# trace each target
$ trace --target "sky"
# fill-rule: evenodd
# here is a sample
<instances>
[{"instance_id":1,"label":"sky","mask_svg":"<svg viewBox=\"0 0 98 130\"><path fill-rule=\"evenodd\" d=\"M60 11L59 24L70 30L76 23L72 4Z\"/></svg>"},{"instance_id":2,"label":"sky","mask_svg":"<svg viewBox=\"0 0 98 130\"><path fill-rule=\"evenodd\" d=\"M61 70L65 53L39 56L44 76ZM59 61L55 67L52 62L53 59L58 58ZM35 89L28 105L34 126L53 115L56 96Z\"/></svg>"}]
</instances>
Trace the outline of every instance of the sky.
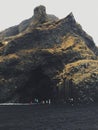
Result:
<instances>
[{"instance_id":1,"label":"sky","mask_svg":"<svg viewBox=\"0 0 98 130\"><path fill-rule=\"evenodd\" d=\"M98 25L98 0L0 0L0 31L12 26L19 24L22 21L29 18L33 15L33 9L37 6L42 5L46 6L47 12L49 14L53 14L60 18L64 18L65 17L71 12L73 12L75 18L78 23L82 25L83 29L90 35L92 36L94 41L98 47L98 35L97 37L98 31L97 27Z\"/></svg>"}]
</instances>

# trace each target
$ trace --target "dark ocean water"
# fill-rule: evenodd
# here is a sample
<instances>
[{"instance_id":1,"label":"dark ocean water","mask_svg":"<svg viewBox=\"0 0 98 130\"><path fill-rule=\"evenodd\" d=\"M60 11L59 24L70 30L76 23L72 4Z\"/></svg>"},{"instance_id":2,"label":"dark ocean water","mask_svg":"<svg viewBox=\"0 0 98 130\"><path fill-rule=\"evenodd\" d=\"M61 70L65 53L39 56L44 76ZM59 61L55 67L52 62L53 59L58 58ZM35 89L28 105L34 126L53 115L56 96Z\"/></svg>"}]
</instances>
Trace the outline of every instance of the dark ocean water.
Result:
<instances>
[{"instance_id":1,"label":"dark ocean water","mask_svg":"<svg viewBox=\"0 0 98 130\"><path fill-rule=\"evenodd\" d=\"M87 105L82 106L60 105L0 105L0 130L98 130L98 105L91 105L87 106Z\"/></svg>"}]
</instances>

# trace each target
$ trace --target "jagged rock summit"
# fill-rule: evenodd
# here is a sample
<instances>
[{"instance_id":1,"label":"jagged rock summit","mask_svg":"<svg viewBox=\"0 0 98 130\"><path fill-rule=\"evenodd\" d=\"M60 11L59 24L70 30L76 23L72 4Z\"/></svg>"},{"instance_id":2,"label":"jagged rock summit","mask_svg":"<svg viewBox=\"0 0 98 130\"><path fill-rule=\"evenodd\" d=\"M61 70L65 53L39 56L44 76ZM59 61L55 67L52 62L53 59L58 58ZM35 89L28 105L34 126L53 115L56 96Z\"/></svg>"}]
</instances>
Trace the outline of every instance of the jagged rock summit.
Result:
<instances>
[{"instance_id":1,"label":"jagged rock summit","mask_svg":"<svg viewBox=\"0 0 98 130\"><path fill-rule=\"evenodd\" d=\"M63 19L59 20L56 16L52 15L47 15L45 6L39 6L34 9L34 15L29 19L22 22L18 25L10 28L0 33L1 40L0 45L0 102L30 102L35 100L35 98L39 100L40 103L43 100L49 100L49 99L53 102L68 102L72 101L76 103L83 103L98 102L98 49L95 44L93 40L82 28L76 21L72 13Z\"/></svg>"},{"instance_id":2,"label":"jagged rock summit","mask_svg":"<svg viewBox=\"0 0 98 130\"><path fill-rule=\"evenodd\" d=\"M40 7L36 7L34 10L34 23L32 23L36 25L37 24L41 24L47 22L47 17L48 17L46 13L46 8L43 6L38 6Z\"/></svg>"},{"instance_id":3,"label":"jagged rock summit","mask_svg":"<svg viewBox=\"0 0 98 130\"><path fill-rule=\"evenodd\" d=\"M35 24L39 25L37 24L42 24L48 21L49 21L48 15L46 13L46 8L43 6L38 6L40 7L36 7L34 10L34 23L33 24L37 25ZM54 19L53 18L53 20L54 20Z\"/></svg>"},{"instance_id":4,"label":"jagged rock summit","mask_svg":"<svg viewBox=\"0 0 98 130\"><path fill-rule=\"evenodd\" d=\"M59 20L58 19L56 16L52 15L46 13L46 7L41 5L37 7L34 9L34 15L30 18L23 21L18 25L11 27L5 30L0 33L0 39L2 39L6 37L13 36L23 32L24 31L26 31L26 29L37 26L37 25L47 22L51 22Z\"/></svg>"}]
</instances>

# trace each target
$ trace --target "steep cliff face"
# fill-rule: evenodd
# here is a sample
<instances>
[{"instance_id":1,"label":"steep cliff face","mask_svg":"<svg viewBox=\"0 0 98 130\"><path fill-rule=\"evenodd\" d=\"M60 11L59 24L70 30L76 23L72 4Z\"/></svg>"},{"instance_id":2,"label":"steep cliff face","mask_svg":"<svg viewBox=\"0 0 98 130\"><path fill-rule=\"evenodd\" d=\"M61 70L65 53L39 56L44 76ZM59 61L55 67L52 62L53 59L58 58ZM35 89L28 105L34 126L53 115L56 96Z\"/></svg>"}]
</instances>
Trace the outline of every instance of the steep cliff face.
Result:
<instances>
[{"instance_id":1,"label":"steep cliff face","mask_svg":"<svg viewBox=\"0 0 98 130\"><path fill-rule=\"evenodd\" d=\"M69 102L70 99L73 99L74 102L93 102L98 100L97 96L98 94L98 58L97 60L98 53L98 49L95 45L92 38L86 34L77 22L76 22L71 12L66 18L59 20L54 16L47 15L44 6L40 6L35 8L34 13L33 22L30 22L29 27L25 26L26 28L24 32L20 31L18 35L8 37L4 37L1 42L0 53L0 102L29 102L36 98L40 101L50 99L54 102L54 101L58 101ZM23 24L25 25L26 20Z\"/></svg>"}]
</instances>

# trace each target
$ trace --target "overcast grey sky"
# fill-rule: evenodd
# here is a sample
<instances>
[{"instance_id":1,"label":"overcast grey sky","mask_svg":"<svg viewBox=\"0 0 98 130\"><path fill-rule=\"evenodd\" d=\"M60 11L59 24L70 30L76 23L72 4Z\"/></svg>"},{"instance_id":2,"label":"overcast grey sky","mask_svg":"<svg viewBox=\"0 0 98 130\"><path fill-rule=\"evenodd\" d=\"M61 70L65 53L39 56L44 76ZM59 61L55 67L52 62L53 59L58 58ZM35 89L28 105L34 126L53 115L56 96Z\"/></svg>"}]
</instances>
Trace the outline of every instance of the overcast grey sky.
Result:
<instances>
[{"instance_id":1,"label":"overcast grey sky","mask_svg":"<svg viewBox=\"0 0 98 130\"><path fill-rule=\"evenodd\" d=\"M98 23L98 0L0 0L0 30L2 30L11 26L19 24L21 21L26 19L32 16L33 14L33 10L36 6L41 5L45 5L47 9L47 13L52 14L54 14L60 18L66 17L70 12L73 12L75 18L78 23L80 23L85 31L92 36L96 44L98 45L98 35L97 37L98 31L97 27Z\"/></svg>"}]
</instances>

